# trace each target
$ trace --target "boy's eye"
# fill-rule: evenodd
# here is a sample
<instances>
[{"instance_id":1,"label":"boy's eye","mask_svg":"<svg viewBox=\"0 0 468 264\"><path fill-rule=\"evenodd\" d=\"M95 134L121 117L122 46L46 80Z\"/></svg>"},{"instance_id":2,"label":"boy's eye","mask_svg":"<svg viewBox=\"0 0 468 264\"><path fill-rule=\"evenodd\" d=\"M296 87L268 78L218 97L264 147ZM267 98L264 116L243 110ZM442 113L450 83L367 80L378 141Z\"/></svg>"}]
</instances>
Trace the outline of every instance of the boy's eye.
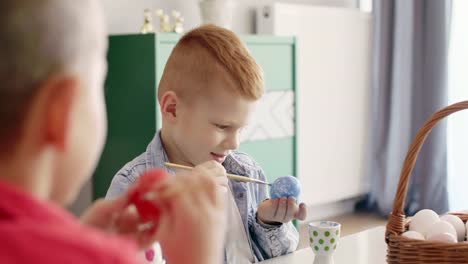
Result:
<instances>
[{"instance_id":1,"label":"boy's eye","mask_svg":"<svg viewBox=\"0 0 468 264\"><path fill-rule=\"evenodd\" d=\"M224 130L228 128L228 126L227 125L215 124L216 127L222 130Z\"/></svg>"}]
</instances>

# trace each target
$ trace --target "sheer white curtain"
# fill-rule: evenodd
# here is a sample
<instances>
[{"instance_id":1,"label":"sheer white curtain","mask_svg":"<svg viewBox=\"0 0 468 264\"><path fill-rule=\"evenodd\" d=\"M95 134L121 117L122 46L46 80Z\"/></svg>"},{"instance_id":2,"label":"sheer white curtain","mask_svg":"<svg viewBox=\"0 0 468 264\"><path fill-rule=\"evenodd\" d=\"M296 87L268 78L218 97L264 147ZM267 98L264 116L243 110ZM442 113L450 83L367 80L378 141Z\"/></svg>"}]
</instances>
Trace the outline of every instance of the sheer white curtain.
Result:
<instances>
[{"instance_id":1,"label":"sheer white curtain","mask_svg":"<svg viewBox=\"0 0 468 264\"><path fill-rule=\"evenodd\" d=\"M468 110L454 114L448 120L448 156L448 186L450 210L464 210L468 209ZM464 0L453 0L452 7L452 15L451 34L449 54L449 103L453 103L459 101L468 100L468 5L468 1Z\"/></svg>"}]
</instances>

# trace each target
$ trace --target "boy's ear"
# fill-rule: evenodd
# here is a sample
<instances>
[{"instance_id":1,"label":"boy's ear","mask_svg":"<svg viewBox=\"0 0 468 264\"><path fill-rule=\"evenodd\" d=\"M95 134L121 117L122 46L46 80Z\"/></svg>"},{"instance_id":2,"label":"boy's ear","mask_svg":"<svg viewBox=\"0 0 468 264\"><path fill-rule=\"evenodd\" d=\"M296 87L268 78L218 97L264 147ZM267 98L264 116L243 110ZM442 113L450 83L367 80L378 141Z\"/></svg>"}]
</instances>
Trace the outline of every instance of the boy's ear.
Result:
<instances>
[{"instance_id":1,"label":"boy's ear","mask_svg":"<svg viewBox=\"0 0 468 264\"><path fill-rule=\"evenodd\" d=\"M68 135L70 135L72 111L72 106L75 100L79 84L78 78L66 76L68 77L63 77L53 78L45 82L43 88L46 93L45 100L45 106L46 108L44 121L45 135L44 139L46 144L54 145L58 150L63 151L66 149L68 140Z\"/></svg>"},{"instance_id":2,"label":"boy's ear","mask_svg":"<svg viewBox=\"0 0 468 264\"><path fill-rule=\"evenodd\" d=\"M175 92L171 91L166 91L162 96L160 101L160 105L162 117L169 121L175 121L177 117L177 108L179 105L179 99Z\"/></svg>"}]
</instances>

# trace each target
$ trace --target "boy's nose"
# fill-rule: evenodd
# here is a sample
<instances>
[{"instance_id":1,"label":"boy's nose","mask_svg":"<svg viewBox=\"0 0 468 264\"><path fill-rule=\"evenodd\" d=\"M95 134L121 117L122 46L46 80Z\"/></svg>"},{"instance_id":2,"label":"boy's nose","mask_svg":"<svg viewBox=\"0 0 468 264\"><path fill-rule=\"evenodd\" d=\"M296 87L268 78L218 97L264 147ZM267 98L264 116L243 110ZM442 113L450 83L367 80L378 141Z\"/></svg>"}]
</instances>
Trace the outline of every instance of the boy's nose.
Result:
<instances>
[{"instance_id":1,"label":"boy's nose","mask_svg":"<svg viewBox=\"0 0 468 264\"><path fill-rule=\"evenodd\" d=\"M234 133L234 134L230 136L227 138L226 139L224 143L224 148L230 150L235 150L239 147L240 141L240 137L239 133Z\"/></svg>"}]
</instances>

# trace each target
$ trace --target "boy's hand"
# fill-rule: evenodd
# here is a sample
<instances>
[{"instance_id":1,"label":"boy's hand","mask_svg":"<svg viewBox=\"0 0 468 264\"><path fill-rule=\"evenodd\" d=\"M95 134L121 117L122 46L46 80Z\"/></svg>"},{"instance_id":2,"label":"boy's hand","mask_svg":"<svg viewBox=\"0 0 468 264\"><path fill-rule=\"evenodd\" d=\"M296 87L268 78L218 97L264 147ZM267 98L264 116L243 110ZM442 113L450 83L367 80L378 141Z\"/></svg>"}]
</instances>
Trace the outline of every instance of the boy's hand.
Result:
<instances>
[{"instance_id":1,"label":"boy's hand","mask_svg":"<svg viewBox=\"0 0 468 264\"><path fill-rule=\"evenodd\" d=\"M258 206L257 213L257 219L266 224L277 224L286 223L294 219L301 220L305 220L307 214L306 210L306 206L304 203L296 204L296 200L292 197L288 198L283 197L278 199L269 199L264 201Z\"/></svg>"},{"instance_id":2,"label":"boy's hand","mask_svg":"<svg viewBox=\"0 0 468 264\"><path fill-rule=\"evenodd\" d=\"M128 205L128 197L126 193L117 198L108 200L104 199L98 199L87 209L81 217L81 221L83 224L97 228L104 232L126 236L135 239L141 249L144 249L150 245L146 238L144 239L140 228L141 220L135 207Z\"/></svg>"},{"instance_id":3,"label":"boy's hand","mask_svg":"<svg viewBox=\"0 0 468 264\"><path fill-rule=\"evenodd\" d=\"M227 177L218 177L226 174L222 165L211 162L207 162L195 167L192 171L180 174L155 184L152 188L157 194L154 199L159 205L163 205L158 229L141 229L142 221L134 206L128 206L128 200L127 193L113 200L98 199L83 215L81 219L83 223L109 232L132 237L137 241L141 249L145 249L158 240L169 263L219 263L222 259L226 223L225 204L225 189L221 186L227 186Z\"/></svg>"},{"instance_id":4,"label":"boy's hand","mask_svg":"<svg viewBox=\"0 0 468 264\"><path fill-rule=\"evenodd\" d=\"M215 161L208 161L194 167L193 171L192 171L194 175L209 175L215 178L215 181L220 185L226 187L228 186L228 180L226 176L226 171L224 167L219 163Z\"/></svg>"},{"instance_id":5,"label":"boy's hand","mask_svg":"<svg viewBox=\"0 0 468 264\"><path fill-rule=\"evenodd\" d=\"M162 212L159 230L156 235L161 244L162 249L167 259L167 263L219 263L222 261L226 223L225 202L226 202L224 189L219 184L226 185L228 180L224 180L224 184L221 176L225 175L225 169L219 164L215 164L211 162L207 162L197 166L190 172L177 175L175 184L179 184L184 187L183 195L176 195L169 205L166 211Z\"/></svg>"}]
</instances>

